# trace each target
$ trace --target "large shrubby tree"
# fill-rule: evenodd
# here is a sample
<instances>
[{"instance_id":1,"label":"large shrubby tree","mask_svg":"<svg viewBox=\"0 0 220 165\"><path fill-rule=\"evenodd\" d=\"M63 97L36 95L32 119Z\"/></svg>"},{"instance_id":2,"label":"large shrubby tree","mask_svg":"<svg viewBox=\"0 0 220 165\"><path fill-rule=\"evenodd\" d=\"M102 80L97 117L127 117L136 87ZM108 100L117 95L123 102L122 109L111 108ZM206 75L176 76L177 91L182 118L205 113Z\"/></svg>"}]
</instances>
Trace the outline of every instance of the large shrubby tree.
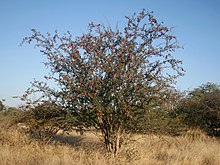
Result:
<instances>
[{"instance_id":1,"label":"large shrubby tree","mask_svg":"<svg viewBox=\"0 0 220 165\"><path fill-rule=\"evenodd\" d=\"M48 32L45 36L33 28L31 36L24 38L23 42L31 43L35 41L35 46L40 48L41 52L48 58L45 64L50 70L49 75L45 76L46 79L54 81L58 86L54 88L49 87L46 83L36 81L32 83L32 88L28 89L23 98L34 92L42 92L41 100L52 100L59 104L65 109L69 111L84 125L92 126L100 130L103 136L105 145L107 150L115 155L123 142L123 135L128 132L126 125L130 120L137 120L141 115L147 111L155 110L163 104L168 97L167 92L171 90L176 78L183 74L184 70L181 66L182 62L171 55L179 46L171 28L166 27L163 22L158 22L151 12L147 12L144 10L138 14L134 14L130 17L126 17L127 23L124 29L112 28L103 24L98 24L90 23L88 27L88 32L74 38L69 31L61 37L56 31L53 35Z\"/></svg>"}]
</instances>

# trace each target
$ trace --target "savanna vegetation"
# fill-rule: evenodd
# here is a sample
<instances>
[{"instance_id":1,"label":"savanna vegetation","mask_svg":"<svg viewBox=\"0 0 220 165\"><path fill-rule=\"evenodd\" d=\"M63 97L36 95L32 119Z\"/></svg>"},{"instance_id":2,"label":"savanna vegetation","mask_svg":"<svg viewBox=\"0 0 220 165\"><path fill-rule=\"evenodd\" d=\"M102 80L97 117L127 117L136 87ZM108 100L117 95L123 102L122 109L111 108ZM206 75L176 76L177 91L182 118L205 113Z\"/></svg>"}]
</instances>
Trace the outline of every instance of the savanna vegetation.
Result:
<instances>
[{"instance_id":1,"label":"savanna vegetation","mask_svg":"<svg viewBox=\"0 0 220 165\"><path fill-rule=\"evenodd\" d=\"M220 162L220 143L218 139L209 136L201 130L189 130L180 136L173 136L149 134L133 134L127 144L123 146L117 156L114 158L108 155L98 134L93 132L87 131L82 135L80 135L75 132L68 133L70 135L57 133L49 143L44 143L41 139L31 138L25 131L26 128L21 125L8 128L6 125L1 122L0 139L0 165L11 165L15 164L20 165L33 165L40 164L55 165L62 164L66 165L73 164L85 165L89 164L98 165L113 165L111 164L120 165L129 164L140 165L167 165L174 164L197 165L207 164L214 165L218 165Z\"/></svg>"},{"instance_id":2,"label":"savanna vegetation","mask_svg":"<svg viewBox=\"0 0 220 165\"><path fill-rule=\"evenodd\" d=\"M196 88L191 91L189 91L187 95L181 99L181 101L178 105L178 107L175 112L178 116L182 118L183 123L192 128L196 128L200 129L204 131L211 136L220 136L220 86L216 84L212 83L206 83Z\"/></svg>"},{"instance_id":3,"label":"savanna vegetation","mask_svg":"<svg viewBox=\"0 0 220 165\"><path fill-rule=\"evenodd\" d=\"M14 108L7 108L0 101L0 124L1 128L0 137L0 164L107 164L220 164L219 136L220 128L220 86L213 83L204 84L190 91L181 92L175 89L175 82L178 77L183 75L185 71L182 67L182 61L176 58L174 52L180 47L171 28L165 26L164 22L160 22L154 17L152 12L143 11L126 18L127 22L124 29L114 28L100 24L89 23L88 32L74 38L70 32L60 35L57 31L53 34L49 33L45 35L32 28L32 36L25 37L22 43L33 43L46 57L45 65L49 70L49 74L45 76L45 82L37 81L32 82L30 87L21 98L26 103L24 107ZM33 101L32 93L39 97Z\"/></svg>"}]
</instances>

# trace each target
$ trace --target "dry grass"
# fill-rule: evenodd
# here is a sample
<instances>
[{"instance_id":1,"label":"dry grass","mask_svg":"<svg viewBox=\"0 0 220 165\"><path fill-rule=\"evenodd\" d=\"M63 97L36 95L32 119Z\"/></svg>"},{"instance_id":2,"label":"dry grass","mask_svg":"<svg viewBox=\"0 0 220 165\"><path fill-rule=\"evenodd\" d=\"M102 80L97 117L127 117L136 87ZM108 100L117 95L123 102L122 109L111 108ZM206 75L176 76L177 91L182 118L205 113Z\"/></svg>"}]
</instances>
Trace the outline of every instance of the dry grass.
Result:
<instances>
[{"instance_id":1,"label":"dry grass","mask_svg":"<svg viewBox=\"0 0 220 165\"><path fill-rule=\"evenodd\" d=\"M118 164L157 165L199 165L220 165L220 142L216 139L208 137L201 132L197 131L193 132L189 132L184 136L173 138L175 137L162 136L160 137L152 135L137 135L133 136L134 141L132 141L125 146L120 153L117 158L113 159L106 154L102 146L101 140L91 133L87 133L81 136L74 133L68 136L58 135L55 139L54 143L45 145L35 140L29 138L16 129L5 130L1 126L0 135L0 165L55 165L69 165L73 164L82 165L103 165Z\"/></svg>"},{"instance_id":2,"label":"dry grass","mask_svg":"<svg viewBox=\"0 0 220 165\"><path fill-rule=\"evenodd\" d=\"M139 152L139 159L134 164L149 164L166 165L164 164L171 165L220 165L220 144L219 140L211 138L203 134L198 135L198 132L195 132L196 136L189 135L173 138L175 137L161 136L163 137L151 136L145 136L139 143L137 147Z\"/></svg>"}]
</instances>

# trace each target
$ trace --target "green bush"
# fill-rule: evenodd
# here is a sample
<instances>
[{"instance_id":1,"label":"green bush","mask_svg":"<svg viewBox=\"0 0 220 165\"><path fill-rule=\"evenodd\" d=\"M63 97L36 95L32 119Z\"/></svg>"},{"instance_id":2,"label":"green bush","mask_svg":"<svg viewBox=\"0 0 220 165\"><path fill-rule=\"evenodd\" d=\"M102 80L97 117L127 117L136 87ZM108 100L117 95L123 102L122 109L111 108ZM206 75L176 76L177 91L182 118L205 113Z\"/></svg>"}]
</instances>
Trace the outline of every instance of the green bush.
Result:
<instances>
[{"instance_id":1,"label":"green bush","mask_svg":"<svg viewBox=\"0 0 220 165\"><path fill-rule=\"evenodd\" d=\"M62 131L67 131L71 129L74 125L75 124L73 116L70 114L60 106L55 103L49 102L46 102L39 104L34 107L27 109L29 110L24 110L16 119L15 123L21 123L25 124L26 128L26 132L33 138L41 139L45 142L49 142L60 129L64 130Z\"/></svg>"},{"instance_id":2,"label":"green bush","mask_svg":"<svg viewBox=\"0 0 220 165\"><path fill-rule=\"evenodd\" d=\"M177 114L182 118L184 123L190 127L198 128L201 129L207 133L212 136L219 136L220 134L220 130L219 132L220 126L220 88L218 85L211 83L207 83L189 92L187 96L183 98L177 110Z\"/></svg>"},{"instance_id":3,"label":"green bush","mask_svg":"<svg viewBox=\"0 0 220 165\"><path fill-rule=\"evenodd\" d=\"M166 135L173 135L175 136L180 134L183 126L179 118L175 116L173 116L171 112L169 112L162 110L159 110L155 111L151 111L144 113L146 114L134 122L130 122L128 129L129 130L132 132L139 133L149 134L149 133L161 135L161 134Z\"/></svg>"},{"instance_id":4,"label":"green bush","mask_svg":"<svg viewBox=\"0 0 220 165\"><path fill-rule=\"evenodd\" d=\"M5 108L4 103L3 105L2 101L0 101L0 112L4 110Z\"/></svg>"}]
</instances>

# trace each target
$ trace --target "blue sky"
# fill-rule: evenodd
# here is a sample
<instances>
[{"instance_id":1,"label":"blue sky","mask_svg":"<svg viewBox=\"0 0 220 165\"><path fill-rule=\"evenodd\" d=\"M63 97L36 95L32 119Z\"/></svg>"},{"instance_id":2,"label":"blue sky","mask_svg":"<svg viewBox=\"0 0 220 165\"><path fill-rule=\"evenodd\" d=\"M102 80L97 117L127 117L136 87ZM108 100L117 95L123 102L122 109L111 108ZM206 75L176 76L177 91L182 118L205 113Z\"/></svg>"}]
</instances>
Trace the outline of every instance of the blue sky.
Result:
<instances>
[{"instance_id":1,"label":"blue sky","mask_svg":"<svg viewBox=\"0 0 220 165\"><path fill-rule=\"evenodd\" d=\"M117 22L122 27L125 23L124 16L134 14L132 13L141 11L144 7L148 11L154 11L154 14L158 20L164 21L166 25L175 27L174 32L184 49L176 52L177 57L183 60L183 65L187 72L185 76L178 79L177 88L181 90L191 89L207 82L212 82L220 84L220 0L126 0L60 0L0 0L0 99L6 99L5 104L11 106L16 106L20 105L21 101L11 97L18 96L23 94L26 89L30 86L30 82L35 78L39 80L43 80L43 76L47 73L42 63L45 59L40 53L38 49L34 49L34 45L26 45L19 47L23 37L27 36L31 34L30 29L35 28L43 33L49 32L53 32L57 29L61 34L69 30L76 36L81 35L86 29L89 22L101 23L110 23L113 27Z\"/></svg>"}]
</instances>

